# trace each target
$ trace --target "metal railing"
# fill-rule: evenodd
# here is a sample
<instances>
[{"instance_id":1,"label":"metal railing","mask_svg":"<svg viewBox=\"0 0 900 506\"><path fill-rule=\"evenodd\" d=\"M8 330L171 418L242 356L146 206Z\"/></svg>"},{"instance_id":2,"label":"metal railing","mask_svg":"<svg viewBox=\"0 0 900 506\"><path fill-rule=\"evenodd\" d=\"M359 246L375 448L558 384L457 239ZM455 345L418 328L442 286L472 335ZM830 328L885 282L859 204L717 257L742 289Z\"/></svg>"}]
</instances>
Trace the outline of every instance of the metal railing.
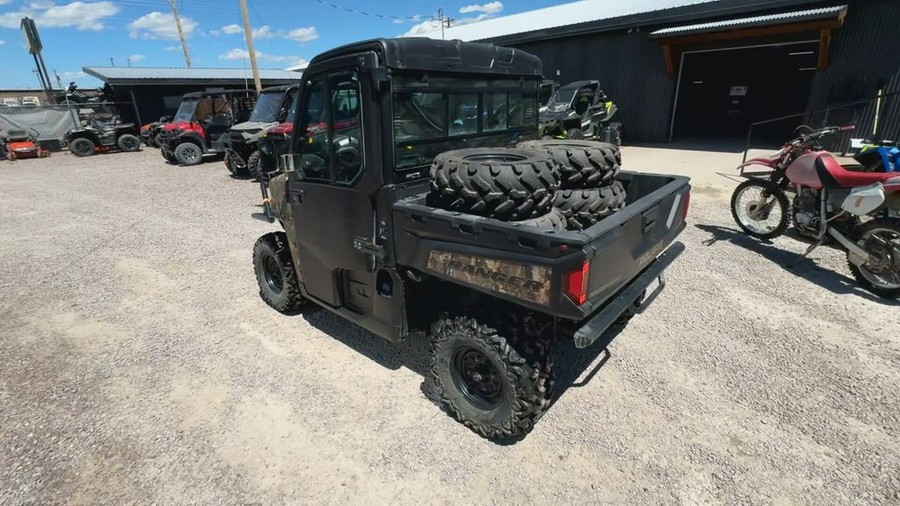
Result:
<instances>
[{"instance_id":1,"label":"metal railing","mask_svg":"<svg viewBox=\"0 0 900 506\"><path fill-rule=\"evenodd\" d=\"M742 163L746 162L748 153L751 148L754 127L783 121L795 118L810 118L804 123L810 126L818 124L820 128L828 126L829 118L836 111L850 108L854 108L851 122L855 127L854 131L841 133L838 141L832 140L830 144L847 146L850 135L857 137L868 137L874 127L876 122L882 120L887 109L887 99L900 95L900 91L881 93L873 97L815 110L786 115L751 123L748 129ZM863 105L868 106L873 103L879 104L878 113L874 114L871 122L861 125L857 123L860 119L860 113L864 111ZM817 120L816 115L824 113L821 119ZM841 152L846 153L846 149Z\"/></svg>"}]
</instances>

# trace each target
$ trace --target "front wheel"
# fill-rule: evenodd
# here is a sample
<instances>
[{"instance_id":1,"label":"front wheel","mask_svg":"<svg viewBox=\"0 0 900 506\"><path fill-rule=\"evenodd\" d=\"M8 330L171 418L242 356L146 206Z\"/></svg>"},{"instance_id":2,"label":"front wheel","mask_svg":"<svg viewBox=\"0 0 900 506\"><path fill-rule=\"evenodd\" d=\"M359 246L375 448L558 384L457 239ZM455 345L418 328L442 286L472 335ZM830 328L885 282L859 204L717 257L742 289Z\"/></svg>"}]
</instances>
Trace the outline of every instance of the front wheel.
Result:
<instances>
[{"instance_id":1,"label":"front wheel","mask_svg":"<svg viewBox=\"0 0 900 506\"><path fill-rule=\"evenodd\" d=\"M868 252L869 257L864 265L857 265L852 262L848 252L848 264L852 273L861 287L872 293L885 298L900 298L900 221L876 219L868 222L862 226L858 244Z\"/></svg>"},{"instance_id":2,"label":"front wheel","mask_svg":"<svg viewBox=\"0 0 900 506\"><path fill-rule=\"evenodd\" d=\"M199 164L202 162L203 151L199 146L191 142L184 142L178 145L174 151L174 156L178 164L186 166L191 166Z\"/></svg>"},{"instance_id":3,"label":"front wheel","mask_svg":"<svg viewBox=\"0 0 900 506\"><path fill-rule=\"evenodd\" d=\"M282 313L289 313L299 308L306 301L301 293L298 280L285 233L281 232L267 234L259 238L254 246L253 253L253 262L261 298L271 307Z\"/></svg>"},{"instance_id":4,"label":"front wheel","mask_svg":"<svg viewBox=\"0 0 900 506\"><path fill-rule=\"evenodd\" d=\"M521 343L515 347L495 329L466 316L439 320L432 328L432 374L441 401L452 416L483 437L497 439L519 436L529 432L548 407L552 396L552 369L548 347Z\"/></svg>"},{"instance_id":5,"label":"front wheel","mask_svg":"<svg viewBox=\"0 0 900 506\"><path fill-rule=\"evenodd\" d=\"M77 156L81 157L93 155L95 151L95 145L91 140L84 138L77 138L69 143L69 150Z\"/></svg>"},{"instance_id":6,"label":"front wheel","mask_svg":"<svg viewBox=\"0 0 900 506\"><path fill-rule=\"evenodd\" d=\"M731 199L731 211L733 217L740 228L750 235L763 239L772 239L784 233L788 223L788 202L787 197L781 189L769 182L760 180L747 180L736 187Z\"/></svg>"},{"instance_id":7,"label":"front wheel","mask_svg":"<svg viewBox=\"0 0 900 506\"><path fill-rule=\"evenodd\" d=\"M248 158L247 161L247 171L253 180L257 180L261 177L262 171L260 156L260 150L254 150Z\"/></svg>"}]
</instances>

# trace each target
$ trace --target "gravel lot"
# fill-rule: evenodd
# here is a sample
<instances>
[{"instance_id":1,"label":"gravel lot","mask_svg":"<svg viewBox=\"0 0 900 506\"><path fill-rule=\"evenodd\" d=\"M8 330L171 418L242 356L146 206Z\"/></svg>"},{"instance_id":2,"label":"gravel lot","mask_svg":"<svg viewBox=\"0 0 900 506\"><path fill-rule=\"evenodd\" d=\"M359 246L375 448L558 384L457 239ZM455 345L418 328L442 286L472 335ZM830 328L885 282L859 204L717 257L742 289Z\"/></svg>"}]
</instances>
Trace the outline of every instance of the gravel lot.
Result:
<instances>
[{"instance_id":1,"label":"gravel lot","mask_svg":"<svg viewBox=\"0 0 900 506\"><path fill-rule=\"evenodd\" d=\"M415 340L394 346L322 310L309 309L297 316L283 316L268 308L258 297L250 259L253 241L272 227L249 218L259 199L257 185L229 178L220 161L188 169L166 165L155 150L78 159L63 152L44 159L0 164L0 504L183 504L382 503L877 504L900 503L900 309L857 289L839 252L824 247L802 262L795 258L807 244L788 236L767 245L739 234L728 213L727 198L734 183L713 173L736 165L736 156L628 147L625 167L704 172L696 181L689 227L682 236L688 250L670 271L668 289L620 333L606 354L596 349L578 352L563 342L557 351L559 399L526 439L505 447L482 439L444 414L428 397L426 343Z\"/></svg>"}]
</instances>

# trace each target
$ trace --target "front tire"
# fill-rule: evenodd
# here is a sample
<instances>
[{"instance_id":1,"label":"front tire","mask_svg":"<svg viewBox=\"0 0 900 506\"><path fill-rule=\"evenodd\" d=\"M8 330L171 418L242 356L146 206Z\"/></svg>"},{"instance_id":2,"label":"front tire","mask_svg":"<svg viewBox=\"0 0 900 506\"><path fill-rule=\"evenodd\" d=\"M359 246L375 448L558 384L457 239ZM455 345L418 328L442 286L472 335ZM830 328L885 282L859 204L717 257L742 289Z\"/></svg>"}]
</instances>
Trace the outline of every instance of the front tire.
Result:
<instances>
[{"instance_id":1,"label":"front tire","mask_svg":"<svg viewBox=\"0 0 900 506\"><path fill-rule=\"evenodd\" d=\"M122 134L117 141L117 146L121 151L126 152L134 152L139 150L141 143L139 138L131 134Z\"/></svg>"},{"instance_id":2,"label":"front tire","mask_svg":"<svg viewBox=\"0 0 900 506\"><path fill-rule=\"evenodd\" d=\"M95 152L95 144L91 140L84 138L76 138L69 145L69 151L79 157L92 156Z\"/></svg>"},{"instance_id":3,"label":"front tire","mask_svg":"<svg viewBox=\"0 0 900 506\"><path fill-rule=\"evenodd\" d=\"M253 262L261 298L271 307L282 313L289 313L299 308L306 301L300 292L299 282L288 245L286 234L282 232L273 232L260 237L254 245L253 254Z\"/></svg>"},{"instance_id":4,"label":"front tire","mask_svg":"<svg viewBox=\"0 0 900 506\"><path fill-rule=\"evenodd\" d=\"M771 239L782 235L786 229L788 222L788 202L787 197L781 189L767 181L750 179L737 186L732 196L730 205L733 218L740 228L748 234L761 239Z\"/></svg>"},{"instance_id":5,"label":"front tire","mask_svg":"<svg viewBox=\"0 0 900 506\"><path fill-rule=\"evenodd\" d=\"M432 328L432 376L436 384L441 402L453 417L483 437L494 439L512 438L528 433L548 407L552 396L552 370L548 348L544 346L529 346L530 353L521 345L515 348L493 328L465 316L439 320Z\"/></svg>"},{"instance_id":6,"label":"front tire","mask_svg":"<svg viewBox=\"0 0 900 506\"><path fill-rule=\"evenodd\" d=\"M851 272L862 288L876 295L886 298L895 299L900 297L900 221L877 219L868 222L861 227L859 245L869 252L871 261L859 267L850 260L850 256L848 251L848 265Z\"/></svg>"},{"instance_id":7,"label":"front tire","mask_svg":"<svg viewBox=\"0 0 900 506\"><path fill-rule=\"evenodd\" d=\"M174 157L179 165L190 166L201 164L203 152L199 146L191 142L185 142L178 145L174 151Z\"/></svg>"},{"instance_id":8,"label":"front tire","mask_svg":"<svg viewBox=\"0 0 900 506\"><path fill-rule=\"evenodd\" d=\"M259 150L254 150L247 160L247 170L250 176L253 180L257 180L261 177L262 171L261 163L260 154Z\"/></svg>"}]
</instances>

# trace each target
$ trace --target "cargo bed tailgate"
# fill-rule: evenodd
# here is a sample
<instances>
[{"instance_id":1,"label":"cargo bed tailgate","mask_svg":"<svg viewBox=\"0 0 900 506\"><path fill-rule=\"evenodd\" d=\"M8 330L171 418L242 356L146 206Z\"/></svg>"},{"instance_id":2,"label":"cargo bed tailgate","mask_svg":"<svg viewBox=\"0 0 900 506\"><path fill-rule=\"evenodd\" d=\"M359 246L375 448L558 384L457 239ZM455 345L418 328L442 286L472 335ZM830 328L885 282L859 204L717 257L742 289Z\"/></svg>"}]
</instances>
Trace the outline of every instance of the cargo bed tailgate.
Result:
<instances>
[{"instance_id":1,"label":"cargo bed tailgate","mask_svg":"<svg viewBox=\"0 0 900 506\"><path fill-rule=\"evenodd\" d=\"M669 246L684 228L690 189L688 178L640 173L623 174L628 193L628 200L625 208L584 231L584 233L593 236L584 249L588 266L586 300L579 308L581 315L588 315L605 303L624 286L638 275Z\"/></svg>"}]
</instances>

